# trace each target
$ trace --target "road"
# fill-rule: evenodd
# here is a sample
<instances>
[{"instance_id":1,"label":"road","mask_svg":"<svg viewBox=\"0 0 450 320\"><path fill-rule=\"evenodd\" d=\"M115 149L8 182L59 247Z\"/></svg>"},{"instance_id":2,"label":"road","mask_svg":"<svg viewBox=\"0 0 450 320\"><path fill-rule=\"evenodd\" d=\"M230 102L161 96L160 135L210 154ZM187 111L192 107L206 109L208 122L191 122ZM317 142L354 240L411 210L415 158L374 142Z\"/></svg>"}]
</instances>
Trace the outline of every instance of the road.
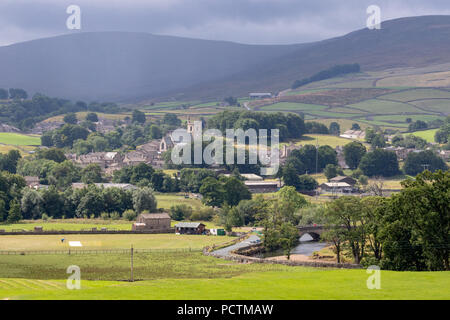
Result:
<instances>
[{"instance_id":1,"label":"road","mask_svg":"<svg viewBox=\"0 0 450 320\"><path fill-rule=\"evenodd\" d=\"M235 244L218 250L213 252L215 255L222 256L228 255L230 252L231 251L244 247L249 246L253 240L260 240L260 238L259 237L255 235L251 235L250 237L245 240Z\"/></svg>"}]
</instances>

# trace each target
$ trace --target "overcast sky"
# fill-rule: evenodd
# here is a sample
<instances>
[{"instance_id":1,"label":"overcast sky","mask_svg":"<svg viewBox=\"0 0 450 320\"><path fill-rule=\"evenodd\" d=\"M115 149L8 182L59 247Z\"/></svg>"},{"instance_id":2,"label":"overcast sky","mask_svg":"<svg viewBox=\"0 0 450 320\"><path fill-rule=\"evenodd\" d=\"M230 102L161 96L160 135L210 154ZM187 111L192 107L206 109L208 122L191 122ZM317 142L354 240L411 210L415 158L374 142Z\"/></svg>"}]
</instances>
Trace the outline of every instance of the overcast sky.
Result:
<instances>
[{"instance_id":1,"label":"overcast sky","mask_svg":"<svg viewBox=\"0 0 450 320\"><path fill-rule=\"evenodd\" d=\"M0 0L0 45L5 45L45 37L76 32L109 31L137 31L150 33L256 44L280 44L310 42L341 35L365 27L367 18L366 10L369 5L378 5L381 9L382 21L400 17L436 14L450 14L450 0L68 0ZM73 4L81 7L81 31L67 30L66 25L67 15L66 8Z\"/></svg>"}]
</instances>

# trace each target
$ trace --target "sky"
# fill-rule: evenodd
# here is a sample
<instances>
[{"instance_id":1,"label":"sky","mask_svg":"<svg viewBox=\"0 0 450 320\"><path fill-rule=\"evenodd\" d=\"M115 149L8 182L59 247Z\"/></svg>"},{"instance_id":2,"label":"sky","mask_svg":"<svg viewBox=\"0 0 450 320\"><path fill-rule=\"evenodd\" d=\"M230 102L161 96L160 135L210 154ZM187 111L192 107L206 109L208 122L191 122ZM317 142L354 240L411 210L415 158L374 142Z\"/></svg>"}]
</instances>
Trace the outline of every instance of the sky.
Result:
<instances>
[{"instance_id":1,"label":"sky","mask_svg":"<svg viewBox=\"0 0 450 320\"><path fill-rule=\"evenodd\" d=\"M68 0L0 0L0 45L6 45L35 39L79 32L118 31L131 31L214 40L223 40L251 44L283 44L311 42L342 35L366 27L366 22L369 16L366 11L368 6L375 5L380 7L382 21L401 17L440 14L450 14L450 0ZM65 13L69 5L78 5L81 10L81 30L68 30L65 23L70 14Z\"/></svg>"}]
</instances>

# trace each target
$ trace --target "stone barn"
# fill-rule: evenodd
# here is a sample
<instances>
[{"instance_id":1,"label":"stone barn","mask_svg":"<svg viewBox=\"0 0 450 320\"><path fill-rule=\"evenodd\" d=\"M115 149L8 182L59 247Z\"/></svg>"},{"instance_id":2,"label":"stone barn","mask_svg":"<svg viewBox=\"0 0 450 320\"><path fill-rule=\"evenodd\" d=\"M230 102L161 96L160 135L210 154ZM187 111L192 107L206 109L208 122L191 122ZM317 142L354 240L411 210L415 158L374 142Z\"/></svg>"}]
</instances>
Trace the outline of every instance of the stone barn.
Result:
<instances>
[{"instance_id":1,"label":"stone barn","mask_svg":"<svg viewBox=\"0 0 450 320\"><path fill-rule=\"evenodd\" d=\"M146 213L138 215L136 223L133 224L133 230L137 231L140 230L169 230L171 227L171 220L170 216L166 213Z\"/></svg>"}]
</instances>

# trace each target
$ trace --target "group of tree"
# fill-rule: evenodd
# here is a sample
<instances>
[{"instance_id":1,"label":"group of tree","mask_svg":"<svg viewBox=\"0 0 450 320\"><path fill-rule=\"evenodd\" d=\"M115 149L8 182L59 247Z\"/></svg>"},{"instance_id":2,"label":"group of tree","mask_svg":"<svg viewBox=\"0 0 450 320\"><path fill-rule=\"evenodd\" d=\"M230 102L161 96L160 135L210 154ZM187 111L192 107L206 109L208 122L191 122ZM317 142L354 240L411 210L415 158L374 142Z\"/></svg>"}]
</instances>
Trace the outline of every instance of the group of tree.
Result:
<instances>
[{"instance_id":1,"label":"group of tree","mask_svg":"<svg viewBox=\"0 0 450 320\"><path fill-rule=\"evenodd\" d=\"M64 118L65 124L59 128L44 133L41 137L41 142L43 146L71 149L75 153L79 155L94 152L112 151L124 147L132 149L149 141L155 139L159 139L168 132L176 128L181 122L175 115L165 116L163 119L152 122L146 121L145 114L138 110L134 110L131 124L124 126L118 125L116 129L107 133L96 132L96 128L94 121L98 116L94 113L89 113L85 121L79 122L74 113L67 114Z\"/></svg>"},{"instance_id":2,"label":"group of tree","mask_svg":"<svg viewBox=\"0 0 450 320\"><path fill-rule=\"evenodd\" d=\"M103 103L93 102L89 104L82 101L72 102L65 99L53 98L37 93L30 99L25 91L21 89L10 89L8 93L10 100L0 105L0 118L2 122L6 122L25 130L32 128L35 124L47 118L59 115L83 111L110 113L116 113L128 111L125 107L120 107L113 103ZM5 96L5 91L2 95Z\"/></svg>"},{"instance_id":3,"label":"group of tree","mask_svg":"<svg viewBox=\"0 0 450 320\"><path fill-rule=\"evenodd\" d=\"M292 84L291 89L295 89L313 82L324 80L328 79L347 74L360 72L360 65L356 63L354 64L348 64L336 65L330 68L321 71L311 76L312 77L305 78L301 80L297 80Z\"/></svg>"},{"instance_id":4,"label":"group of tree","mask_svg":"<svg viewBox=\"0 0 450 320\"><path fill-rule=\"evenodd\" d=\"M0 100L13 99L27 99L28 97L28 95L26 91L22 89L18 88L9 88L8 90L3 88L0 88Z\"/></svg>"},{"instance_id":5,"label":"group of tree","mask_svg":"<svg viewBox=\"0 0 450 320\"><path fill-rule=\"evenodd\" d=\"M241 200L251 199L251 193L241 180L232 176L230 177L222 176L218 178L212 177L208 177L203 180L199 192L202 196L202 201L205 205L213 207L219 207L228 206L232 207L238 205Z\"/></svg>"},{"instance_id":6,"label":"group of tree","mask_svg":"<svg viewBox=\"0 0 450 320\"><path fill-rule=\"evenodd\" d=\"M447 116L445 120L441 127L437 130L434 137L435 141L436 142L442 144L446 144L446 149L450 149L450 116Z\"/></svg>"},{"instance_id":7,"label":"group of tree","mask_svg":"<svg viewBox=\"0 0 450 320\"><path fill-rule=\"evenodd\" d=\"M245 131L251 128L256 130L263 129L267 130L269 137L272 129L278 129L279 131L280 141L295 138L300 138L306 131L305 124L303 118L298 115L291 113L286 114L281 112L275 113L265 113L249 111L224 111L209 118L207 122L207 127L211 129L217 129L221 131L223 136L225 136L226 129L241 129Z\"/></svg>"},{"instance_id":8,"label":"group of tree","mask_svg":"<svg viewBox=\"0 0 450 320\"><path fill-rule=\"evenodd\" d=\"M161 170L155 170L150 164L141 163L136 165L123 167L122 169L114 171L113 176L113 182L120 183L128 183L142 187L150 187L156 191L161 192L176 192L180 191L179 181L177 177L166 174Z\"/></svg>"},{"instance_id":9,"label":"group of tree","mask_svg":"<svg viewBox=\"0 0 450 320\"><path fill-rule=\"evenodd\" d=\"M438 171L434 173L426 171L417 175L415 179L409 179L402 182L404 189L390 198L379 197L375 196L362 198L350 196L345 196L337 199L327 205L325 211L310 219L315 223L324 223L327 231L322 234L323 238L333 244L338 263L341 261L342 252L346 250L351 253L354 263L362 263L366 265L376 264L386 269L406 271L433 270L450 270L449 264L450 204L448 189L450 181L450 171Z\"/></svg>"}]
</instances>

